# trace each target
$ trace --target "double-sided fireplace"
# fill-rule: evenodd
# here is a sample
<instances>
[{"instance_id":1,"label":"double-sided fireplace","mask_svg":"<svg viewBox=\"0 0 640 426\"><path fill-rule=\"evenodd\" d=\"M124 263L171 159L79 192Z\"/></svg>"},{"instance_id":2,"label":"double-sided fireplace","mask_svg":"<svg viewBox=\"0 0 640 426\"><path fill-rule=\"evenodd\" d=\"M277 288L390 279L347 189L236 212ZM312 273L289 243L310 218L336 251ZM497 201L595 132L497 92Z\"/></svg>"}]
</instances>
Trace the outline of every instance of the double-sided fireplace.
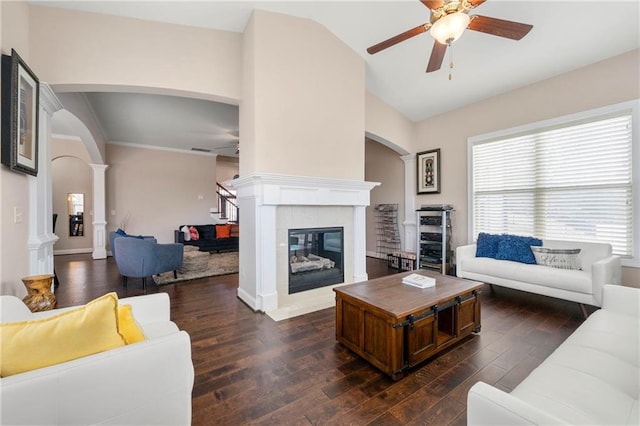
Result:
<instances>
[{"instance_id":1,"label":"double-sided fireplace","mask_svg":"<svg viewBox=\"0 0 640 426\"><path fill-rule=\"evenodd\" d=\"M343 227L328 227L320 228L288 229L289 251L289 294L300 292L344 282L344 253Z\"/></svg>"}]
</instances>

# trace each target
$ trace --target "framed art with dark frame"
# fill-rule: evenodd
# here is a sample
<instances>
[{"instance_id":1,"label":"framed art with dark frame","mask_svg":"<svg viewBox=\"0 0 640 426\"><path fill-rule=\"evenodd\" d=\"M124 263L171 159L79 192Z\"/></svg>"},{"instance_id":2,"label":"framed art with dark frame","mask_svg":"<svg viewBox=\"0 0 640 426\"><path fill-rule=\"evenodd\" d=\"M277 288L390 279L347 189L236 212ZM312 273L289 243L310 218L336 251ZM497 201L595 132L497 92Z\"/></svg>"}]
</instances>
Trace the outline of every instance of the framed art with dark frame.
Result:
<instances>
[{"instance_id":1,"label":"framed art with dark frame","mask_svg":"<svg viewBox=\"0 0 640 426\"><path fill-rule=\"evenodd\" d=\"M2 104L1 149L1 162L12 170L37 176L38 168L38 126L39 92L40 84L38 79L13 48L10 55L2 55L2 87L1 100Z\"/></svg>"},{"instance_id":2,"label":"framed art with dark frame","mask_svg":"<svg viewBox=\"0 0 640 426\"><path fill-rule=\"evenodd\" d=\"M434 149L436 150L424 151L417 154L417 194L436 193L440 193L440 149Z\"/></svg>"}]
</instances>

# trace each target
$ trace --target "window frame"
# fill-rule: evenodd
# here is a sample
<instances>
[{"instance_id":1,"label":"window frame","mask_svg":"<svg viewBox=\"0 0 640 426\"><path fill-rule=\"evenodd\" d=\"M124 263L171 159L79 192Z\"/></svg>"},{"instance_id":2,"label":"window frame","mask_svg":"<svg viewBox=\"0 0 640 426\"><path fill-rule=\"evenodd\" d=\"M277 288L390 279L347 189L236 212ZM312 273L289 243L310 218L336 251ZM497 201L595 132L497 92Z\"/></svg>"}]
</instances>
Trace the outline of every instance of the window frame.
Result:
<instances>
[{"instance_id":1,"label":"window frame","mask_svg":"<svg viewBox=\"0 0 640 426\"><path fill-rule=\"evenodd\" d=\"M552 127L562 127L578 121L596 119L604 115L631 111L632 131L631 149L632 153L632 213L633 257L622 257L622 265L626 267L640 268L640 221L638 217L640 209L640 99L628 101L567 115L500 130L467 138L467 201L468 221L467 225L469 242L473 242L473 225L474 221L473 198L473 145L494 139L505 139L519 134L540 131Z\"/></svg>"}]
</instances>

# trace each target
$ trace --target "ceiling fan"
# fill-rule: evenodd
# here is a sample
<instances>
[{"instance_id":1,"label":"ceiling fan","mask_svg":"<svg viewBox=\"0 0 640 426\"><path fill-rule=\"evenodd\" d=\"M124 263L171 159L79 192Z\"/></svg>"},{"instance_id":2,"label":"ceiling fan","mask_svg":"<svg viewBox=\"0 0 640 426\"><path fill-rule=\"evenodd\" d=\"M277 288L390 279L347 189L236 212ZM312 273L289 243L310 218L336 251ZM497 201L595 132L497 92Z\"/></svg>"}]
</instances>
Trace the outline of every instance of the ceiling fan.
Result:
<instances>
[{"instance_id":1,"label":"ceiling fan","mask_svg":"<svg viewBox=\"0 0 640 426\"><path fill-rule=\"evenodd\" d=\"M440 70L446 50L456 40L461 36L465 29L468 29L515 40L520 40L532 29L532 25L478 15L468 15L469 11L485 2L487 0L420 0L423 5L430 9L431 15L430 22L418 26L372 46L367 49L368 54L374 54L399 43L429 30L431 35L435 38L434 46L426 69L427 73ZM450 67L454 66L451 62Z\"/></svg>"}]
</instances>

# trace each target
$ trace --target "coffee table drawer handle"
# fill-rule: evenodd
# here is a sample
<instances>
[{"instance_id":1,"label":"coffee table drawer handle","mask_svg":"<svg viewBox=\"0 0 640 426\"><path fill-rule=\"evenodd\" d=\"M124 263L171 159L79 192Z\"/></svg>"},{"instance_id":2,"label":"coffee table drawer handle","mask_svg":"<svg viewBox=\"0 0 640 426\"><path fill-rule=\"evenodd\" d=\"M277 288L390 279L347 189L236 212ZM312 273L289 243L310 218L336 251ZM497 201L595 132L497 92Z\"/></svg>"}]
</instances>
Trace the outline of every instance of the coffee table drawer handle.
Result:
<instances>
[{"instance_id":1,"label":"coffee table drawer handle","mask_svg":"<svg viewBox=\"0 0 640 426\"><path fill-rule=\"evenodd\" d=\"M400 323L392 324L392 328L397 329L395 328L400 328L404 327L408 325L412 330L414 327L414 323L422 319L427 318L435 315L437 319L438 305L433 305L431 309L417 316L412 314L408 315L406 320Z\"/></svg>"}]
</instances>

